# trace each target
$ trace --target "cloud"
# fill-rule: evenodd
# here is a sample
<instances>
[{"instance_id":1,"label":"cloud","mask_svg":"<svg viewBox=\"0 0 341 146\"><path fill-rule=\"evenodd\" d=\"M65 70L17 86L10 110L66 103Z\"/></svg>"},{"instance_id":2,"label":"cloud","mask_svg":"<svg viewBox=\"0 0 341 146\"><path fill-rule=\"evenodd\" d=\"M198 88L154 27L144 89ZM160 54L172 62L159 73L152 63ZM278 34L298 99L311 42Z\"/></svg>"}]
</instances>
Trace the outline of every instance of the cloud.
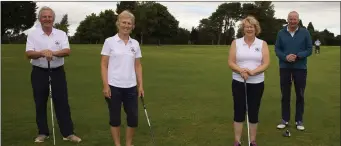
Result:
<instances>
[{"instance_id":1,"label":"cloud","mask_svg":"<svg viewBox=\"0 0 341 146\"><path fill-rule=\"evenodd\" d=\"M338 2L273 2L273 3L275 7L275 17L283 19L287 19L287 16L290 11L294 11L294 10L298 12L301 20L302 20L303 25L307 27L309 22L312 22L313 26L314 26L315 30L321 31L325 29L327 29L337 35L341 34L340 33L340 3Z\"/></svg>"},{"instance_id":2,"label":"cloud","mask_svg":"<svg viewBox=\"0 0 341 146\"><path fill-rule=\"evenodd\" d=\"M327 29L337 35L340 34L340 2L273 2L275 11L275 17L283 19L286 19L289 12L293 10L297 11L300 15L304 26L307 26L310 21L316 29L320 31ZM38 10L42 6L48 6L55 10L56 16L56 22L59 22L64 14L68 14L68 20L70 25L69 30L71 36L76 32L76 29L81 21L85 19L86 16L92 13L98 14L102 11L109 9L116 10L116 6L117 2L37 2ZM204 18L208 18L211 14L213 12L217 9L218 5L222 4L224 2L158 2L160 3L168 8L168 10L179 22L179 26L186 29L191 30L192 27L196 27L199 25L199 21Z\"/></svg>"},{"instance_id":3,"label":"cloud","mask_svg":"<svg viewBox=\"0 0 341 146\"><path fill-rule=\"evenodd\" d=\"M167 6L168 10L179 22L179 26L186 29L191 30L192 26L196 27L201 19L209 17L211 13L215 11L215 10L221 2L214 2L216 3L210 2L164 2L160 2L160 4Z\"/></svg>"}]
</instances>

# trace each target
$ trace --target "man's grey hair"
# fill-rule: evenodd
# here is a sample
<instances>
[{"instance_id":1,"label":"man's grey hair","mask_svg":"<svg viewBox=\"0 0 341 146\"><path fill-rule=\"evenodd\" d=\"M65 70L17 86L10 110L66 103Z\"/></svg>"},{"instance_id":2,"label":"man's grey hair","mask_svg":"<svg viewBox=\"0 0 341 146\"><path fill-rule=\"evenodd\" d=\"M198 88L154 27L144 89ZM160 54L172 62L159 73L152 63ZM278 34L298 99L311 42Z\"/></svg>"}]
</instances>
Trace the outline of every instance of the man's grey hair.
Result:
<instances>
[{"instance_id":1,"label":"man's grey hair","mask_svg":"<svg viewBox=\"0 0 341 146\"><path fill-rule=\"evenodd\" d=\"M288 19L290 15L290 14L294 13L297 14L298 19L299 19L299 15L297 11L291 11L288 15Z\"/></svg>"},{"instance_id":2,"label":"man's grey hair","mask_svg":"<svg viewBox=\"0 0 341 146\"><path fill-rule=\"evenodd\" d=\"M42 11L46 10L50 10L52 12L53 16L53 22L55 19L55 11L54 13L53 9L49 8L51 7L43 6L39 11L38 15L38 19L40 19L42 12Z\"/></svg>"}]
</instances>

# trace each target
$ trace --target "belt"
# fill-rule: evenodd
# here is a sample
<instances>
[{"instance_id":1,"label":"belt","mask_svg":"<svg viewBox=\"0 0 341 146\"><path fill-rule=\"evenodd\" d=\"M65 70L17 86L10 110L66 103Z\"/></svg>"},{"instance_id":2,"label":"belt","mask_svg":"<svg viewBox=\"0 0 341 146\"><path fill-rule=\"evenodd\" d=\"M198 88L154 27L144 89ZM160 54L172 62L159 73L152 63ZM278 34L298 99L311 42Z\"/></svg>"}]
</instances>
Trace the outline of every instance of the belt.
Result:
<instances>
[{"instance_id":1,"label":"belt","mask_svg":"<svg viewBox=\"0 0 341 146\"><path fill-rule=\"evenodd\" d=\"M33 69L37 69L45 71L49 71L49 69L48 68L44 68L33 65L32 64ZM64 68L63 64L62 66L60 66L55 68L51 68L50 67L51 71L55 71L60 70Z\"/></svg>"}]
</instances>

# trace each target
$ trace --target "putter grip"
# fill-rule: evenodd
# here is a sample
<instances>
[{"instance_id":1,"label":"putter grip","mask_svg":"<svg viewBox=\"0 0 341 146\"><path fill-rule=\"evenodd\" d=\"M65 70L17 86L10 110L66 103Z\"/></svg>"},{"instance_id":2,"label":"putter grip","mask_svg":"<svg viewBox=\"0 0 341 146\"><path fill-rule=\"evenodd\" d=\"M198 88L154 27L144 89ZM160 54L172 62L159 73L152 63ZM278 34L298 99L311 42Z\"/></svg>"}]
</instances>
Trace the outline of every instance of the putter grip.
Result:
<instances>
[{"instance_id":1,"label":"putter grip","mask_svg":"<svg viewBox=\"0 0 341 146\"><path fill-rule=\"evenodd\" d=\"M51 72L52 72L50 65L50 61L48 61L48 71Z\"/></svg>"},{"instance_id":2,"label":"putter grip","mask_svg":"<svg viewBox=\"0 0 341 146\"><path fill-rule=\"evenodd\" d=\"M51 72L50 61L48 61L48 68L49 72Z\"/></svg>"}]
</instances>

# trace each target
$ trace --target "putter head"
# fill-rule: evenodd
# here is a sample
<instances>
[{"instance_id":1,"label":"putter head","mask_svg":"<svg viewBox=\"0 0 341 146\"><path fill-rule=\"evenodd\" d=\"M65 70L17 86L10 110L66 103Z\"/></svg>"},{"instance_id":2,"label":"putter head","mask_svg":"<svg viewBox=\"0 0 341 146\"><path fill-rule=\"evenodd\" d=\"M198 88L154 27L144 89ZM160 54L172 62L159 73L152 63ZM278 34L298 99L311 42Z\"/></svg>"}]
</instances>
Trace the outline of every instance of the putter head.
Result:
<instances>
[{"instance_id":1,"label":"putter head","mask_svg":"<svg viewBox=\"0 0 341 146\"><path fill-rule=\"evenodd\" d=\"M287 129L283 134L284 137L290 137L291 135L290 131Z\"/></svg>"}]
</instances>

